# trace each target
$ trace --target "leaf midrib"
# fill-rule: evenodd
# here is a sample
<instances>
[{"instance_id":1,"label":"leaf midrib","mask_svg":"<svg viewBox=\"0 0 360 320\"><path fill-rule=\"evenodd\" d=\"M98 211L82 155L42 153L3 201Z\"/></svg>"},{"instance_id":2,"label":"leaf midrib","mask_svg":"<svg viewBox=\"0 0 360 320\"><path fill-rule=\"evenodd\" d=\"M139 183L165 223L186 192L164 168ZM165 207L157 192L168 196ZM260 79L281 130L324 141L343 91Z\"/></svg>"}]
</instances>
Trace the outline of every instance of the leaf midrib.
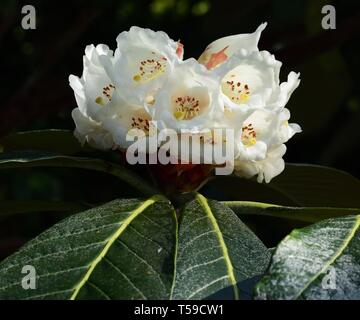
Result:
<instances>
[{"instance_id":1,"label":"leaf midrib","mask_svg":"<svg viewBox=\"0 0 360 320\"><path fill-rule=\"evenodd\" d=\"M119 228L114 232L112 236L107 239L107 243L95 259L91 262L88 270L83 277L79 282L72 290L74 290L73 294L71 295L70 300L75 300L78 295L80 291L87 282L93 272L97 266L107 254L113 244L121 235L135 218L147 208L153 204L158 200L158 196L153 196L155 197L150 198L145 201L135 209L132 212L121 224Z\"/></svg>"},{"instance_id":2,"label":"leaf midrib","mask_svg":"<svg viewBox=\"0 0 360 320\"><path fill-rule=\"evenodd\" d=\"M175 223L175 239L174 258L174 266L172 284L171 286L169 300L173 300L173 294L175 287L176 283L177 269L178 249L179 243L179 225L177 215L175 209L173 211Z\"/></svg>"},{"instance_id":3,"label":"leaf midrib","mask_svg":"<svg viewBox=\"0 0 360 320\"><path fill-rule=\"evenodd\" d=\"M203 208L205 212L209 218L213 226L215 232L218 238L221 250L222 250L227 270L228 276L233 287L235 300L239 300L239 293L238 291L236 278L234 272L233 266L230 258L226 244L219 226L206 198L200 194L196 194L196 198L199 203Z\"/></svg>"}]
</instances>

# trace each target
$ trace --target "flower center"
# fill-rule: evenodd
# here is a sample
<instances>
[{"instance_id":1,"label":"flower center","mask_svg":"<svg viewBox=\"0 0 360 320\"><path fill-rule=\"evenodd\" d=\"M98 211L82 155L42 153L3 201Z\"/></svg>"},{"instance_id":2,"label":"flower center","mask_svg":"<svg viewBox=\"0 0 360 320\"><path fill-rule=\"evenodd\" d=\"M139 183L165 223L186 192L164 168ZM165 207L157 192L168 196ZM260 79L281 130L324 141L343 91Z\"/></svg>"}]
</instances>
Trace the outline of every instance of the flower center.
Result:
<instances>
[{"instance_id":1,"label":"flower center","mask_svg":"<svg viewBox=\"0 0 360 320\"><path fill-rule=\"evenodd\" d=\"M131 116L130 121L130 129L136 129L141 130L147 135L145 136L149 136L154 128L155 128L152 122L151 123L151 118L149 114L145 111L143 110L139 110L134 112Z\"/></svg>"},{"instance_id":2,"label":"flower center","mask_svg":"<svg viewBox=\"0 0 360 320\"><path fill-rule=\"evenodd\" d=\"M241 139L243 144L247 147L251 146L255 144L257 140L256 139L256 132L253 127L252 124L245 125L247 126L242 127L242 134Z\"/></svg>"},{"instance_id":3,"label":"flower center","mask_svg":"<svg viewBox=\"0 0 360 320\"><path fill-rule=\"evenodd\" d=\"M141 117L132 117L131 120L131 128L135 128L147 132L149 131L149 120Z\"/></svg>"},{"instance_id":4,"label":"flower center","mask_svg":"<svg viewBox=\"0 0 360 320\"><path fill-rule=\"evenodd\" d=\"M247 102L249 98L250 92L249 85L245 83L241 83L240 81L228 80L229 81L224 81L222 84L222 90L225 95L231 99L234 103L239 104ZM230 77L235 77L235 75L231 75Z\"/></svg>"},{"instance_id":5,"label":"flower center","mask_svg":"<svg viewBox=\"0 0 360 320\"><path fill-rule=\"evenodd\" d=\"M133 80L140 83L145 83L159 76L165 72L167 63L167 58L163 56L157 56L155 52L151 52L152 56L151 58L147 59L141 60L139 64L139 71L140 72L135 75L134 74Z\"/></svg>"},{"instance_id":6,"label":"flower center","mask_svg":"<svg viewBox=\"0 0 360 320\"><path fill-rule=\"evenodd\" d=\"M112 97L115 90L116 89L114 85L110 84L109 84L102 88L102 95L97 97L95 100L96 103L102 106L104 106L110 102L112 101Z\"/></svg>"},{"instance_id":7,"label":"flower center","mask_svg":"<svg viewBox=\"0 0 360 320\"><path fill-rule=\"evenodd\" d=\"M178 120L190 120L199 115L200 113L200 103L198 99L192 96L180 96L175 99L175 108L174 117Z\"/></svg>"}]
</instances>

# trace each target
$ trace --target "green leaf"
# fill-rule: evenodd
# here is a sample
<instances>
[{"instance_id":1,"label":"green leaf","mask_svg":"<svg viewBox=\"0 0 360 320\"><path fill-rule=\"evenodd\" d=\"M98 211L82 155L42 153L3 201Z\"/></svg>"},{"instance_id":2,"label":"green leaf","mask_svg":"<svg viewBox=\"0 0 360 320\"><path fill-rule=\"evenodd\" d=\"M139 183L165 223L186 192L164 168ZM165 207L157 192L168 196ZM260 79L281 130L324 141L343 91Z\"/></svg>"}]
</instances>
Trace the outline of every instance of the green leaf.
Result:
<instances>
[{"instance_id":1,"label":"green leaf","mask_svg":"<svg viewBox=\"0 0 360 320\"><path fill-rule=\"evenodd\" d=\"M241 293L239 299L242 300L253 300L254 292L254 288L257 283L261 279L262 275L257 275L257 276L250 278L249 278L238 283L237 284L238 289ZM227 287L206 298L206 300L232 300L233 298L233 287Z\"/></svg>"},{"instance_id":2,"label":"green leaf","mask_svg":"<svg viewBox=\"0 0 360 320\"><path fill-rule=\"evenodd\" d=\"M232 209L238 216L249 215L255 215L275 217L312 223L329 218L349 215L357 213L360 214L360 208L338 208L316 207L292 207L280 206L271 204L245 201L224 201L222 203Z\"/></svg>"},{"instance_id":3,"label":"green leaf","mask_svg":"<svg viewBox=\"0 0 360 320\"><path fill-rule=\"evenodd\" d=\"M208 200L198 193L195 199L186 205L181 213L176 262L176 275L172 293L172 299L200 299L205 298L224 288L232 286L234 298L240 298L236 283L249 278L264 273L269 263L270 255L266 248L258 238L247 228L229 208L216 201Z\"/></svg>"},{"instance_id":4,"label":"green leaf","mask_svg":"<svg viewBox=\"0 0 360 320\"><path fill-rule=\"evenodd\" d=\"M275 190L268 184L260 184L253 180L245 179L232 175L227 176L217 176L210 180L204 187L200 189L201 193L210 198L221 201L226 200L243 200L270 203L274 203L289 206L299 205L295 201L290 198L280 190Z\"/></svg>"},{"instance_id":5,"label":"green leaf","mask_svg":"<svg viewBox=\"0 0 360 320\"><path fill-rule=\"evenodd\" d=\"M210 197L220 200L243 200L259 202L272 203L287 206L314 207L360 208L360 180L343 171L323 166L303 164L287 164L283 173L276 177L268 184L260 184L252 180L244 179L233 176L227 176L217 177L207 184L201 191Z\"/></svg>"},{"instance_id":6,"label":"green leaf","mask_svg":"<svg viewBox=\"0 0 360 320\"><path fill-rule=\"evenodd\" d=\"M28 201L3 201L3 199L0 203L0 216L6 216L16 214L30 213L49 212L77 212L82 211L89 208L91 206L86 204L70 202L50 201L38 201L34 200Z\"/></svg>"},{"instance_id":7,"label":"green leaf","mask_svg":"<svg viewBox=\"0 0 360 320\"><path fill-rule=\"evenodd\" d=\"M76 157L56 155L47 153L29 152L17 152L0 155L0 169L30 168L37 167L54 167L77 168L98 171L110 174L122 180L141 192L145 195L152 195L156 193L156 189L131 171L120 165L99 159L88 158L84 157Z\"/></svg>"},{"instance_id":8,"label":"green leaf","mask_svg":"<svg viewBox=\"0 0 360 320\"><path fill-rule=\"evenodd\" d=\"M175 245L176 216L174 210L167 200L157 196L146 200L116 200L98 208L89 210L73 216L57 224L27 244L19 251L5 260L0 265L0 299L165 299L169 297L173 276ZM36 274L36 290L23 290L22 285L22 268L27 265L35 266Z\"/></svg>"},{"instance_id":9,"label":"green leaf","mask_svg":"<svg viewBox=\"0 0 360 320\"><path fill-rule=\"evenodd\" d=\"M256 299L360 299L360 215L325 220L302 229L295 230L280 243L273 256L268 274L256 285Z\"/></svg>"},{"instance_id":10,"label":"green leaf","mask_svg":"<svg viewBox=\"0 0 360 320\"><path fill-rule=\"evenodd\" d=\"M80 152L94 150L88 147L83 147L75 137L72 131L68 130L48 129L50 130L40 130L21 132L11 134L0 139L0 145L4 152L18 151L23 150L33 150L55 152L61 154L71 155Z\"/></svg>"},{"instance_id":11,"label":"green leaf","mask_svg":"<svg viewBox=\"0 0 360 320\"><path fill-rule=\"evenodd\" d=\"M360 180L343 171L328 167L322 166L302 164L287 164L284 173L273 179L269 186L274 189L282 192L301 206L307 207L311 206L318 207L333 207L356 208L360 208Z\"/></svg>"},{"instance_id":12,"label":"green leaf","mask_svg":"<svg viewBox=\"0 0 360 320\"><path fill-rule=\"evenodd\" d=\"M197 194L195 199L186 204L181 213L181 225L177 226L177 218L174 209L164 197L156 196L145 201L137 200L117 200L100 207L74 215L51 228L32 241L0 264L0 299L196 299L207 298L220 290L231 286L235 298L242 298L248 299L250 295L246 281L254 282L254 277L262 275L268 267L271 254L258 238L249 230L229 208L216 201L208 200ZM25 265L35 266L37 290L24 290L21 285L24 275L21 271Z\"/></svg>"}]
</instances>

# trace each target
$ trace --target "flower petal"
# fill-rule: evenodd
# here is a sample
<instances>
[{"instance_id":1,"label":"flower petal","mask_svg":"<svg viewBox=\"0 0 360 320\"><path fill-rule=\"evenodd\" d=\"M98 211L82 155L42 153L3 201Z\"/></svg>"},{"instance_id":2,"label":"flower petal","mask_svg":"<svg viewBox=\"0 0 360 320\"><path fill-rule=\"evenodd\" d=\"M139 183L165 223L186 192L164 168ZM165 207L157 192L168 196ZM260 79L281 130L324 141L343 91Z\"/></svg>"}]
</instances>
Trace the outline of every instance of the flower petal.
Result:
<instances>
[{"instance_id":1,"label":"flower petal","mask_svg":"<svg viewBox=\"0 0 360 320\"><path fill-rule=\"evenodd\" d=\"M212 69L217 67L230 58L233 54L239 52L242 48L249 52L258 51L258 47L257 47L262 31L266 28L267 23L262 23L257 29L254 33L248 34L240 34L221 38L211 43L204 51L199 58L199 62L205 65L208 69Z\"/></svg>"}]
</instances>

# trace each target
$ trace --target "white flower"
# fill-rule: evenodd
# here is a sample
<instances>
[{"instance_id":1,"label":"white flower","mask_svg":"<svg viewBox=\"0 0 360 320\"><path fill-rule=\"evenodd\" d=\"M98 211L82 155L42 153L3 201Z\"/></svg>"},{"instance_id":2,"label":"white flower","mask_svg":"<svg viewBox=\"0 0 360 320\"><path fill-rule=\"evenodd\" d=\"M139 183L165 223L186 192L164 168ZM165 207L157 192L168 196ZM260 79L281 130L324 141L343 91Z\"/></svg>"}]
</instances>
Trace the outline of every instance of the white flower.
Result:
<instances>
[{"instance_id":1,"label":"white flower","mask_svg":"<svg viewBox=\"0 0 360 320\"><path fill-rule=\"evenodd\" d=\"M127 148L131 142L126 141L126 136L129 130L134 129L138 129L143 130L146 134L149 133L151 117L142 106L130 104L124 99L107 72L108 68L112 65L113 53L107 46L103 45L94 46L90 44L85 50L83 74L81 78L71 75L69 78L70 85L74 91L75 96L78 106L72 113L73 118L76 125L75 134L81 143L87 142L93 146L102 149L118 148L123 149Z\"/></svg>"},{"instance_id":2,"label":"white flower","mask_svg":"<svg viewBox=\"0 0 360 320\"><path fill-rule=\"evenodd\" d=\"M269 181L283 170L283 163L281 150L285 150L280 146L286 142L296 133L302 131L297 124L287 124L291 114L285 107L292 93L299 84L299 74L292 72L288 75L288 81L280 84L279 76L281 64L268 51L255 51L248 53L244 48L212 72L219 75L221 82L221 87L224 103L224 117L223 122L228 127L235 129L235 172L242 176L251 177L258 174L258 181Z\"/></svg>"},{"instance_id":3,"label":"white flower","mask_svg":"<svg viewBox=\"0 0 360 320\"><path fill-rule=\"evenodd\" d=\"M115 148L112 136L108 131L104 129L101 123L97 122L86 116L81 112L79 108L75 108L72 112L72 117L75 123L76 127L74 134L81 144L83 145L86 143L96 148L106 150Z\"/></svg>"},{"instance_id":4,"label":"white flower","mask_svg":"<svg viewBox=\"0 0 360 320\"><path fill-rule=\"evenodd\" d=\"M112 136L102 125L101 119L103 118L104 108L112 104L113 97L115 93L116 89L105 70L103 64L110 61L113 53L107 46L102 44L96 46L92 45L86 46L83 62L84 67L82 77L80 78L71 74L69 78L70 85L74 91L74 93L78 107L72 111L72 116L76 125L75 135L83 145L86 141L91 145L97 148L104 149L114 148Z\"/></svg>"},{"instance_id":5,"label":"white flower","mask_svg":"<svg viewBox=\"0 0 360 320\"><path fill-rule=\"evenodd\" d=\"M260 109L255 111L243 122L242 127L237 133L238 158L242 160L261 160L266 157L266 153L269 147L287 142L294 134L301 131L300 127L296 124L288 124L288 120L290 117L290 113L287 109L272 111Z\"/></svg>"},{"instance_id":6,"label":"white flower","mask_svg":"<svg viewBox=\"0 0 360 320\"><path fill-rule=\"evenodd\" d=\"M156 134L156 129L152 124L152 119L150 115L143 107L130 104L123 99L122 97L118 96L115 103L106 110L107 112L102 115L102 125L104 129L111 133L115 144L120 149L125 149L131 145L132 141L126 139L127 135L138 136L141 134L145 140L151 135Z\"/></svg>"},{"instance_id":7,"label":"white flower","mask_svg":"<svg viewBox=\"0 0 360 320\"><path fill-rule=\"evenodd\" d=\"M223 144L223 137L219 137L212 129L223 127L224 102L223 102L220 88L218 75L208 70L194 59L189 59L175 67L172 73L168 78L167 81L155 96L155 103L147 107L153 118L157 123L160 130L159 140L164 140L163 138L167 133L166 129L174 130L180 134L177 139L168 142L165 146L172 150L182 150L177 153L177 157L183 161L198 159L202 162L211 163L212 154L200 154L200 150L206 146L216 147Z\"/></svg>"},{"instance_id":8,"label":"white flower","mask_svg":"<svg viewBox=\"0 0 360 320\"><path fill-rule=\"evenodd\" d=\"M175 130L186 129L195 132L205 129L210 129L215 127L221 118L223 111L223 103L220 92L219 80L216 74L209 71L194 59L188 59L181 64L175 67L160 91L155 96L155 104L148 106L149 112L153 115L153 119L159 123L159 128L170 128Z\"/></svg>"},{"instance_id":9,"label":"white flower","mask_svg":"<svg viewBox=\"0 0 360 320\"><path fill-rule=\"evenodd\" d=\"M295 133L301 132L300 126L296 124L289 124L290 112L286 108L278 110L256 110L244 121L243 126L236 139L238 150L238 155L235 161L235 173L241 176L250 177L258 174L257 181L262 182L264 178L267 183L275 176L282 172L284 168L284 163L282 157L286 150L284 143L288 141Z\"/></svg>"},{"instance_id":10,"label":"white flower","mask_svg":"<svg viewBox=\"0 0 360 320\"><path fill-rule=\"evenodd\" d=\"M262 32L266 28L266 23L262 23L254 33L250 34L241 34L222 38L211 43L200 57L199 62L211 69L221 77L221 86L225 101L225 110L243 114L243 118L249 115L249 108L252 109L261 107L274 108L281 108L285 106L293 92L299 84L299 74L291 72L288 77L288 81L280 84L279 77L281 62L277 61L273 55L266 51L259 51L257 46Z\"/></svg>"},{"instance_id":11,"label":"white flower","mask_svg":"<svg viewBox=\"0 0 360 320\"><path fill-rule=\"evenodd\" d=\"M281 63L275 59L273 55L266 51L255 52L249 53L242 49L241 52L234 55L220 67L213 71L219 75L221 79L221 86L224 97L226 107L230 110L234 110L242 113L246 113L257 108L264 108L271 109L284 107L288 101L292 92L296 89L299 84L299 74L291 72L288 77L288 81L280 84L279 78Z\"/></svg>"},{"instance_id":12,"label":"white flower","mask_svg":"<svg viewBox=\"0 0 360 320\"><path fill-rule=\"evenodd\" d=\"M262 32L266 28L267 23L262 23L257 29L254 33L248 34L240 34L221 38L213 42L209 45L207 47L200 57L199 62L205 65L208 69L212 69L219 66L224 62L229 59L232 55L239 52L244 49L248 52L259 51L257 46Z\"/></svg>"},{"instance_id":13,"label":"white flower","mask_svg":"<svg viewBox=\"0 0 360 320\"><path fill-rule=\"evenodd\" d=\"M102 107L108 104L112 101L112 97L116 89L106 72L103 65L106 60L109 62L113 54L113 52L105 45L100 44L96 46L92 45L87 46L85 50L85 54L83 58L84 67L82 77L80 78L71 74L69 78L70 85L74 91L75 97L79 108L83 115L95 118L97 113L102 109Z\"/></svg>"},{"instance_id":14,"label":"white flower","mask_svg":"<svg viewBox=\"0 0 360 320\"><path fill-rule=\"evenodd\" d=\"M299 74L292 72L288 75L288 81L280 84L279 76L281 63L266 51L255 51L250 54L243 48L239 53L234 54L231 58L213 71L220 75L222 93L225 104L224 123L236 130L235 143L235 170L236 174L246 177L257 175L258 182L264 181L268 182L275 176L282 172L284 168L284 162L282 156L286 149L283 143L287 142L294 134L302 131L297 124L287 124L291 114L285 107L292 93L299 84Z\"/></svg>"},{"instance_id":15,"label":"white flower","mask_svg":"<svg viewBox=\"0 0 360 320\"><path fill-rule=\"evenodd\" d=\"M146 102L151 103L155 92L160 89L166 78L172 71L175 65L179 63L182 59L183 52L181 44L172 40L163 32L155 32L149 29L144 29L137 27L132 27L129 31L121 32L117 38L117 46L112 66L109 71L117 86L120 86L122 94L128 102L137 105L142 105Z\"/></svg>"},{"instance_id":16,"label":"white flower","mask_svg":"<svg viewBox=\"0 0 360 320\"><path fill-rule=\"evenodd\" d=\"M283 144L280 145L268 150L265 160L255 161L249 161L235 160L235 174L241 177L250 178L257 175L257 180L260 184L264 179L267 184L271 181L271 179L280 174L284 170L285 166L284 160L282 158L286 151L286 146Z\"/></svg>"}]
</instances>

